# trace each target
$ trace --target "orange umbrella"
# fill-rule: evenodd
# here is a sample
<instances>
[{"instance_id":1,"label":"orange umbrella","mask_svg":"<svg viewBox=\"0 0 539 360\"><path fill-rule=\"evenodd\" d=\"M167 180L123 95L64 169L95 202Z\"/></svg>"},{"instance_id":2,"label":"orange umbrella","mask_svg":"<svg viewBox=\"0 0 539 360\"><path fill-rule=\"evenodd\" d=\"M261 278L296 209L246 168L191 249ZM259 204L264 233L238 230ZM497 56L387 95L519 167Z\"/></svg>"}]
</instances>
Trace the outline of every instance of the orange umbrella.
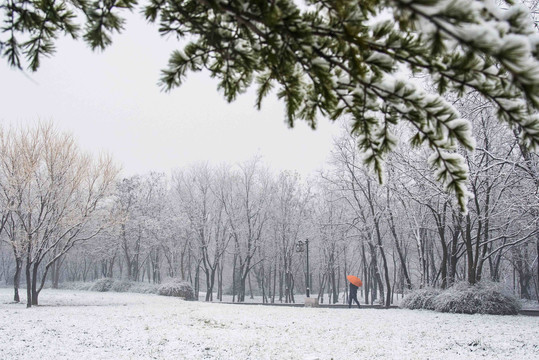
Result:
<instances>
[{"instance_id":1,"label":"orange umbrella","mask_svg":"<svg viewBox=\"0 0 539 360\"><path fill-rule=\"evenodd\" d=\"M359 287L361 287L363 284L361 280L357 277L353 275L348 275L347 278L349 282Z\"/></svg>"}]
</instances>

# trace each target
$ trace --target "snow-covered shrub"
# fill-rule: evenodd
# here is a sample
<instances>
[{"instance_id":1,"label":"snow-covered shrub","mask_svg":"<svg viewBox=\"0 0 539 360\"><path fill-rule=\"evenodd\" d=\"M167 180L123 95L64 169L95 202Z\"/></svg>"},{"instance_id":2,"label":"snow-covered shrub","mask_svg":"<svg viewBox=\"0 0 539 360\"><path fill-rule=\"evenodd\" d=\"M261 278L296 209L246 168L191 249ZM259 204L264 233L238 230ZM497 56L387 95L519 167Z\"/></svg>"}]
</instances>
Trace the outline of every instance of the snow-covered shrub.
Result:
<instances>
[{"instance_id":1,"label":"snow-covered shrub","mask_svg":"<svg viewBox=\"0 0 539 360\"><path fill-rule=\"evenodd\" d=\"M405 296L402 300L400 304L400 308L417 309L425 309L434 310L434 298L440 294L440 290L432 288L424 288L422 289L414 290Z\"/></svg>"},{"instance_id":2,"label":"snow-covered shrub","mask_svg":"<svg viewBox=\"0 0 539 360\"><path fill-rule=\"evenodd\" d=\"M90 289L91 291L106 292L110 290L111 290L112 286L113 286L114 280L110 278L103 278L98 280L92 285Z\"/></svg>"},{"instance_id":3,"label":"snow-covered shrub","mask_svg":"<svg viewBox=\"0 0 539 360\"><path fill-rule=\"evenodd\" d=\"M497 284L489 282L483 282L475 285L470 285L466 283L460 283L456 284L439 295L434 300L434 307L436 311L444 312L474 314L476 313L485 314L510 315L517 315L521 306L519 302L514 296L503 293Z\"/></svg>"},{"instance_id":4,"label":"snow-covered shrub","mask_svg":"<svg viewBox=\"0 0 539 360\"><path fill-rule=\"evenodd\" d=\"M180 297L186 300L195 300L194 291L190 283L182 280L175 279L171 279L171 280L161 285L158 290L159 295L169 296Z\"/></svg>"},{"instance_id":5,"label":"snow-covered shrub","mask_svg":"<svg viewBox=\"0 0 539 360\"><path fill-rule=\"evenodd\" d=\"M130 289L133 283L129 281L125 280L115 280L112 285L110 289L111 291L118 292L126 292L130 291Z\"/></svg>"},{"instance_id":6,"label":"snow-covered shrub","mask_svg":"<svg viewBox=\"0 0 539 360\"><path fill-rule=\"evenodd\" d=\"M89 291L93 285L93 283L87 282L63 282L58 285L59 289L72 290L78 290Z\"/></svg>"},{"instance_id":7,"label":"snow-covered shrub","mask_svg":"<svg viewBox=\"0 0 539 360\"><path fill-rule=\"evenodd\" d=\"M145 282L131 282L129 292L138 293L155 294L159 293L158 292L159 285Z\"/></svg>"},{"instance_id":8,"label":"snow-covered shrub","mask_svg":"<svg viewBox=\"0 0 539 360\"><path fill-rule=\"evenodd\" d=\"M109 278L103 278L93 282L65 282L59 284L59 288L69 290L79 290L105 292L107 291L120 292L144 293L153 294L157 294L159 285L145 282L137 282L125 280L116 280Z\"/></svg>"}]
</instances>

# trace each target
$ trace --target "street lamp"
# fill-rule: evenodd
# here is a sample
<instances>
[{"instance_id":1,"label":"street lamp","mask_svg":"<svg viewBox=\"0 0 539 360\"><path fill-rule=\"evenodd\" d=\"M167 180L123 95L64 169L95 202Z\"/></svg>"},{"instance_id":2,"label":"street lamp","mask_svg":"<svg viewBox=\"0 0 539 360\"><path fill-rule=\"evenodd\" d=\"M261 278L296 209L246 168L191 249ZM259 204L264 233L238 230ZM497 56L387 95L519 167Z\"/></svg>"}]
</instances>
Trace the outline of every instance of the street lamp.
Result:
<instances>
[{"instance_id":1,"label":"street lamp","mask_svg":"<svg viewBox=\"0 0 539 360\"><path fill-rule=\"evenodd\" d=\"M306 248L306 270L307 274L306 279L306 297L309 298L310 296L310 289L309 285L310 281L309 264L309 241L310 240L306 239L305 243L301 240L296 243L296 252L304 252L305 248Z\"/></svg>"}]
</instances>

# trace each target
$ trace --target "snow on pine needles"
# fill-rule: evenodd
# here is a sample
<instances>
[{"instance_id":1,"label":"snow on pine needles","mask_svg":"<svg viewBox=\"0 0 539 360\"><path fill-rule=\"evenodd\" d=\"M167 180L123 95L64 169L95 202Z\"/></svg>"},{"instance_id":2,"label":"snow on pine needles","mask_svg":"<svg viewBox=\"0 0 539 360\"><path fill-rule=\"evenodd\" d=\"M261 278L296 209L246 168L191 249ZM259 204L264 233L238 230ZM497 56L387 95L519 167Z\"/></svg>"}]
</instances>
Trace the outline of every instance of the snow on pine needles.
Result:
<instances>
[{"instance_id":1,"label":"snow on pine needles","mask_svg":"<svg viewBox=\"0 0 539 360\"><path fill-rule=\"evenodd\" d=\"M0 289L0 359L19 359L25 357L44 359L300 359L342 359L349 358L374 359L539 359L539 317L446 314L427 311L399 309L382 310L372 309L340 309L239 305L185 301L175 298L146 294L120 293L101 293L67 290L43 290L41 305L26 310L24 303L18 304L11 303L12 289Z\"/></svg>"}]
</instances>

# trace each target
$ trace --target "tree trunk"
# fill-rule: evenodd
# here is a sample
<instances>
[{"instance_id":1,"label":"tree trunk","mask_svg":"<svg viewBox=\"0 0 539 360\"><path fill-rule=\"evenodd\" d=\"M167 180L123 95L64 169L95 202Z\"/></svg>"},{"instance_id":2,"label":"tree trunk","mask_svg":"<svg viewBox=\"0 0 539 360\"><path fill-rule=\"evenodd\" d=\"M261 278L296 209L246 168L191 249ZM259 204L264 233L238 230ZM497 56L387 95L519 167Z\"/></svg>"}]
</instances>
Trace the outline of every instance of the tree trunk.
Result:
<instances>
[{"instance_id":1,"label":"tree trunk","mask_svg":"<svg viewBox=\"0 0 539 360\"><path fill-rule=\"evenodd\" d=\"M206 292L210 294L209 300L207 301L213 301L213 291L215 284L215 278L217 269L216 265L215 267L211 268L210 277L210 286L209 291Z\"/></svg>"},{"instance_id":2,"label":"tree trunk","mask_svg":"<svg viewBox=\"0 0 539 360\"><path fill-rule=\"evenodd\" d=\"M386 292L385 307L389 307L391 303L391 286L389 272L387 261L385 254L385 252L381 244L380 245L380 253L382 257L383 266L384 268L384 272L386 283Z\"/></svg>"},{"instance_id":3,"label":"tree trunk","mask_svg":"<svg viewBox=\"0 0 539 360\"><path fill-rule=\"evenodd\" d=\"M285 272L285 289L284 287L285 293L285 303L291 303L291 274L289 269L288 268Z\"/></svg>"},{"instance_id":4,"label":"tree trunk","mask_svg":"<svg viewBox=\"0 0 539 360\"><path fill-rule=\"evenodd\" d=\"M399 258L402 271L406 282L406 286L410 291L412 288L412 283L408 271L404 254L401 248L399 238L396 231L396 227L395 227L393 214L391 210L391 207L389 203L389 186L388 188L388 194L387 198L388 204L389 222L390 228L394 241Z\"/></svg>"},{"instance_id":5,"label":"tree trunk","mask_svg":"<svg viewBox=\"0 0 539 360\"><path fill-rule=\"evenodd\" d=\"M503 257L503 252L499 251L494 258L490 257L489 258L488 257L491 276L492 281L497 282L501 281L500 280L500 269L501 261ZM505 245L507 239L503 238L502 243L502 245Z\"/></svg>"},{"instance_id":6,"label":"tree trunk","mask_svg":"<svg viewBox=\"0 0 539 360\"><path fill-rule=\"evenodd\" d=\"M536 288L537 298L538 304L539 302L539 262L536 266L537 270L537 282L535 288ZM539 232L536 236L536 256L539 260Z\"/></svg>"},{"instance_id":7,"label":"tree trunk","mask_svg":"<svg viewBox=\"0 0 539 360\"><path fill-rule=\"evenodd\" d=\"M31 248L29 245L28 251L26 265L25 271L26 279L27 300L27 308L30 308L32 305L32 288L31 283L32 285L31 272L31 268L32 264L30 260L30 254Z\"/></svg>"},{"instance_id":8,"label":"tree trunk","mask_svg":"<svg viewBox=\"0 0 539 360\"><path fill-rule=\"evenodd\" d=\"M366 258L364 243L363 241L361 244L361 250L363 266L364 282L364 288L365 303L368 304L369 302L369 296L370 284L371 282L369 277L369 273L368 264Z\"/></svg>"},{"instance_id":9,"label":"tree trunk","mask_svg":"<svg viewBox=\"0 0 539 360\"><path fill-rule=\"evenodd\" d=\"M238 298L238 302L244 302L245 300L246 282L247 278L241 274L244 272L242 271L239 277L239 281Z\"/></svg>"},{"instance_id":10,"label":"tree trunk","mask_svg":"<svg viewBox=\"0 0 539 360\"><path fill-rule=\"evenodd\" d=\"M217 298L220 302L221 301L224 299L222 298L223 294L223 262L222 260L218 263L218 267L217 282L218 280L217 289Z\"/></svg>"},{"instance_id":11,"label":"tree trunk","mask_svg":"<svg viewBox=\"0 0 539 360\"><path fill-rule=\"evenodd\" d=\"M185 262L185 248L184 251L181 252L180 259L180 269L181 279L184 280L186 279Z\"/></svg>"},{"instance_id":12,"label":"tree trunk","mask_svg":"<svg viewBox=\"0 0 539 360\"><path fill-rule=\"evenodd\" d=\"M317 297L320 303L323 303L323 296L324 296L323 292L325 287L326 277L327 277L325 273L323 274L319 274L319 290L318 297Z\"/></svg>"},{"instance_id":13,"label":"tree trunk","mask_svg":"<svg viewBox=\"0 0 539 360\"><path fill-rule=\"evenodd\" d=\"M522 248L513 248L513 257L514 267L517 273L520 286L520 297L526 299L531 300L530 282L532 278L532 271L527 261L528 254L527 251L527 245L524 245L524 253L522 252Z\"/></svg>"},{"instance_id":14,"label":"tree trunk","mask_svg":"<svg viewBox=\"0 0 539 360\"><path fill-rule=\"evenodd\" d=\"M107 273L107 277L112 278L113 276L114 262L115 264L116 255L115 255L109 260L109 264Z\"/></svg>"},{"instance_id":15,"label":"tree trunk","mask_svg":"<svg viewBox=\"0 0 539 360\"><path fill-rule=\"evenodd\" d=\"M61 267L64 261L64 256L61 256L55 261L51 267L51 278L52 288L54 289L58 289L59 287L59 282L61 270Z\"/></svg>"},{"instance_id":16,"label":"tree trunk","mask_svg":"<svg viewBox=\"0 0 539 360\"><path fill-rule=\"evenodd\" d=\"M223 280L223 276L225 264L225 258L224 253L223 256L221 258L219 272L219 300L222 301L223 299L223 286L224 288Z\"/></svg>"},{"instance_id":17,"label":"tree trunk","mask_svg":"<svg viewBox=\"0 0 539 360\"><path fill-rule=\"evenodd\" d=\"M250 271L248 277L247 281L248 280L250 295L250 299L254 299L252 288L251 279L251 275Z\"/></svg>"},{"instance_id":18,"label":"tree trunk","mask_svg":"<svg viewBox=\"0 0 539 360\"><path fill-rule=\"evenodd\" d=\"M441 214L432 207L429 207L436 222L437 226L438 234L440 242L442 249L442 257L440 266L441 280L441 288L446 289L448 285L448 259L449 257L448 246L446 242L446 218L448 202L445 202Z\"/></svg>"},{"instance_id":19,"label":"tree trunk","mask_svg":"<svg viewBox=\"0 0 539 360\"><path fill-rule=\"evenodd\" d=\"M332 267L331 273L331 277L332 303L335 304L338 302L338 292L336 280L336 273L334 267Z\"/></svg>"},{"instance_id":20,"label":"tree trunk","mask_svg":"<svg viewBox=\"0 0 539 360\"><path fill-rule=\"evenodd\" d=\"M373 263L371 260L371 264L369 270L369 275L372 280L371 295L371 305L375 303L375 302L378 298L378 287L381 283L379 276L378 277Z\"/></svg>"},{"instance_id":21,"label":"tree trunk","mask_svg":"<svg viewBox=\"0 0 539 360\"><path fill-rule=\"evenodd\" d=\"M374 302L377 298L377 294L378 290L383 301L385 297L384 294L384 288L380 272L378 266L377 261L377 257L375 247L373 243L369 241L369 245L371 256L372 275L374 279L374 284L373 289L372 298L371 302Z\"/></svg>"},{"instance_id":22,"label":"tree trunk","mask_svg":"<svg viewBox=\"0 0 539 360\"><path fill-rule=\"evenodd\" d=\"M198 299L200 288L200 264L199 261L196 265L195 274L194 288L195 295L195 299Z\"/></svg>"},{"instance_id":23,"label":"tree trunk","mask_svg":"<svg viewBox=\"0 0 539 360\"><path fill-rule=\"evenodd\" d=\"M273 283L272 298L271 302L274 303L275 303L276 288L277 272L277 261L274 262L273 279Z\"/></svg>"},{"instance_id":24,"label":"tree trunk","mask_svg":"<svg viewBox=\"0 0 539 360\"><path fill-rule=\"evenodd\" d=\"M480 281L482 276L482 271L485 259L488 249L488 242L490 234L490 202L492 187L493 185L488 184L488 180L487 182L488 186L487 187L485 201L484 215L482 215L485 219L481 235L478 229L477 243L476 266L476 275L477 281ZM479 243L482 236L484 243L482 246ZM479 251L481 247L481 252L479 257ZM480 221L480 225L482 224ZM481 225L480 228L481 231Z\"/></svg>"},{"instance_id":25,"label":"tree trunk","mask_svg":"<svg viewBox=\"0 0 539 360\"><path fill-rule=\"evenodd\" d=\"M19 290L20 284L20 279L22 271L23 262L22 258L18 257L16 259L15 273L14 276L14 301L18 303L19 302L20 302Z\"/></svg>"},{"instance_id":26,"label":"tree trunk","mask_svg":"<svg viewBox=\"0 0 539 360\"><path fill-rule=\"evenodd\" d=\"M237 260L237 254L234 254L233 261L232 281L232 291L233 295L232 302L235 302L236 300L236 291L237 283L236 285L237 274L237 270L236 266Z\"/></svg>"},{"instance_id":27,"label":"tree trunk","mask_svg":"<svg viewBox=\"0 0 539 360\"><path fill-rule=\"evenodd\" d=\"M455 224L451 244L450 264L448 278L448 287L452 286L455 281L457 268L458 258L458 241L460 234L460 226L456 223L457 219L454 218L453 224Z\"/></svg>"},{"instance_id":28,"label":"tree trunk","mask_svg":"<svg viewBox=\"0 0 539 360\"><path fill-rule=\"evenodd\" d=\"M38 272L39 262L35 262L33 265L32 274L32 305L38 305L38 298L39 292L37 288L37 282Z\"/></svg>"},{"instance_id":29,"label":"tree trunk","mask_svg":"<svg viewBox=\"0 0 539 360\"><path fill-rule=\"evenodd\" d=\"M375 227L378 245L382 259L382 263L384 271L384 275L386 284L386 296L384 301L386 307L389 307L391 302L391 287L389 271L384 249L382 241L382 237L380 231L378 219L375 218ZM374 210L371 202L372 215L375 216ZM384 298L383 293L381 293L382 300Z\"/></svg>"},{"instance_id":30,"label":"tree trunk","mask_svg":"<svg viewBox=\"0 0 539 360\"><path fill-rule=\"evenodd\" d=\"M476 282L476 273L474 263L474 255L472 239L471 230L471 219L469 213L466 217L466 229L464 233L465 242L467 258L467 269L468 275L467 273L468 283L473 286Z\"/></svg>"},{"instance_id":31,"label":"tree trunk","mask_svg":"<svg viewBox=\"0 0 539 360\"><path fill-rule=\"evenodd\" d=\"M428 252L430 269L432 276L432 282L431 282L433 286L436 286L437 276L438 272L436 266L434 255L434 245L432 241L429 241L428 246Z\"/></svg>"},{"instance_id":32,"label":"tree trunk","mask_svg":"<svg viewBox=\"0 0 539 360\"><path fill-rule=\"evenodd\" d=\"M266 288L265 273L264 268L264 264L262 264L259 271L260 275L259 277L260 279L259 288L261 289L262 293L262 301L263 303L267 303Z\"/></svg>"}]
</instances>

